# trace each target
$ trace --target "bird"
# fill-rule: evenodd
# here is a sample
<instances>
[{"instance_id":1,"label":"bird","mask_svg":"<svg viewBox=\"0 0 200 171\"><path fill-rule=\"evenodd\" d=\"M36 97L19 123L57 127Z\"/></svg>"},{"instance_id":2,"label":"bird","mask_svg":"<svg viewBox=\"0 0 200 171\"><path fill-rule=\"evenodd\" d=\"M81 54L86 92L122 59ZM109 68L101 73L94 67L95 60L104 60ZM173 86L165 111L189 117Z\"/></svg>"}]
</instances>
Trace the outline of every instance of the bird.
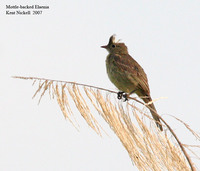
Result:
<instances>
[{"instance_id":1,"label":"bird","mask_svg":"<svg viewBox=\"0 0 200 171\"><path fill-rule=\"evenodd\" d=\"M117 98L120 99L124 98L124 101L128 100L128 98L131 94L135 93L139 97L146 103L148 104L147 108L148 107L157 126L163 132L163 128L158 115L155 107L152 101L152 99L150 95L150 90L148 82L147 76L143 68L138 64L136 60L131 57L128 52L127 46L123 43L115 40L115 35L112 35L109 40L108 44L104 46L101 46L101 48L105 48L108 52L109 53L106 59L106 68L108 76L110 80L119 90Z\"/></svg>"}]
</instances>

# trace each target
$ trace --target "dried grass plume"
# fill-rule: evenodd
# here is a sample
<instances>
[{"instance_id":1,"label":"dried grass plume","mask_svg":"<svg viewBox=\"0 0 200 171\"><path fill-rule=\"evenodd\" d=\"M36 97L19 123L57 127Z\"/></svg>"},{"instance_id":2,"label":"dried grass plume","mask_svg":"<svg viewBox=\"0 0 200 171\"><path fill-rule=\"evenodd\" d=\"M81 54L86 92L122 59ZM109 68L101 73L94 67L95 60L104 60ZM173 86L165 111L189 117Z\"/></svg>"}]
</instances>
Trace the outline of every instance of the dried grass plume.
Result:
<instances>
[{"instance_id":1,"label":"dried grass plume","mask_svg":"<svg viewBox=\"0 0 200 171\"><path fill-rule=\"evenodd\" d=\"M151 117L145 112L139 108L135 104L141 103L142 105L146 105L134 97L133 99L125 103L116 100L110 95L117 92L93 86L78 83L32 77L13 77L15 78L32 80L34 84L38 83L38 88L33 96L34 97L40 95L39 102L47 91L50 97L56 99L65 118L71 122L78 129L78 125L71 106L72 101L86 122L97 134L102 135L103 128L98 121L99 114L101 116L114 132L116 134L127 151L132 161L138 169L143 171L152 170L157 171L164 170L183 171L196 170L195 167L185 149L186 145L182 144L174 132L166 122L161 118L160 118L164 124L165 130L164 132L160 132L154 124ZM192 134L200 141L199 135L194 132L188 125L181 121ZM146 123L150 121L150 126ZM95 109L95 113L93 109Z\"/></svg>"}]
</instances>

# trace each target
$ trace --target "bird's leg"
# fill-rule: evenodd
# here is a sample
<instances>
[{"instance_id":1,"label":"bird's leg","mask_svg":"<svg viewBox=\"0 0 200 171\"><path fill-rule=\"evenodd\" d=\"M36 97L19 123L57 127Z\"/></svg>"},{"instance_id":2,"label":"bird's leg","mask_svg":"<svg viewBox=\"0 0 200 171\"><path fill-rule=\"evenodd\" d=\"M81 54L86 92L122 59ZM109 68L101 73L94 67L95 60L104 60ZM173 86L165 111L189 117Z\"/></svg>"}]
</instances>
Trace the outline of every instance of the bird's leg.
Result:
<instances>
[{"instance_id":1,"label":"bird's leg","mask_svg":"<svg viewBox=\"0 0 200 171\"><path fill-rule=\"evenodd\" d=\"M128 94L130 95L136 92L138 89L136 89L132 91Z\"/></svg>"},{"instance_id":2,"label":"bird's leg","mask_svg":"<svg viewBox=\"0 0 200 171\"><path fill-rule=\"evenodd\" d=\"M136 91L139 89L136 89L132 91L128 94L124 92L121 92L121 96L122 96L120 99L123 97L124 98L124 102L128 100L128 97ZM119 98L118 97L118 99L119 99Z\"/></svg>"},{"instance_id":3,"label":"bird's leg","mask_svg":"<svg viewBox=\"0 0 200 171\"><path fill-rule=\"evenodd\" d=\"M117 97L119 100L122 99L124 92L119 91L117 94Z\"/></svg>"}]
</instances>

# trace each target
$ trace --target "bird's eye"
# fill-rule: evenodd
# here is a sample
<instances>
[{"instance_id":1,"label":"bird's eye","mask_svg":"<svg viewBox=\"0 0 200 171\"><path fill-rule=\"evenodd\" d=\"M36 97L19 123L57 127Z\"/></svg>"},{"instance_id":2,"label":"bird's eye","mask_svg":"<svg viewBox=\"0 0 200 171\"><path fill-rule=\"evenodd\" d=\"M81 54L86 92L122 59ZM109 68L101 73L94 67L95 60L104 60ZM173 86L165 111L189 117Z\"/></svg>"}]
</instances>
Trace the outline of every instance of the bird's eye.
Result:
<instances>
[{"instance_id":1,"label":"bird's eye","mask_svg":"<svg viewBox=\"0 0 200 171\"><path fill-rule=\"evenodd\" d=\"M113 44L112 47L113 48L115 48L117 46Z\"/></svg>"}]
</instances>

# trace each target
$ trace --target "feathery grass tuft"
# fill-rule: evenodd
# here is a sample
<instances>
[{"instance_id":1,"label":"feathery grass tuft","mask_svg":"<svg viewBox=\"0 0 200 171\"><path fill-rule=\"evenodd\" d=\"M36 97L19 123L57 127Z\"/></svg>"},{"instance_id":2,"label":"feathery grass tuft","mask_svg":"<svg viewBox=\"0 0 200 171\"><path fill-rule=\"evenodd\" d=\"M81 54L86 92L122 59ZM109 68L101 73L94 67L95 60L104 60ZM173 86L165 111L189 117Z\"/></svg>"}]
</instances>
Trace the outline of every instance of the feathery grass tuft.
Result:
<instances>
[{"instance_id":1,"label":"feathery grass tuft","mask_svg":"<svg viewBox=\"0 0 200 171\"><path fill-rule=\"evenodd\" d=\"M97 113L103 118L118 137L128 153L132 161L139 170L185 170L183 171L195 170L194 164L192 162L184 147L186 147L190 150L189 145L182 144L174 132L166 122L160 117L166 127L165 132L160 132L153 122L151 122L152 118L148 115L144 111L137 107L135 103L139 103L145 105L147 105L135 98L131 98L128 102L124 103L115 100L111 94L117 92L93 86L71 82L32 77L15 77L13 78L28 79L33 80L34 85L38 82L38 88L33 96L33 98L39 95L39 103L48 90L50 98L56 98L58 104L65 118L71 122L77 130L79 126L75 118L72 110L70 106L69 98L73 100L73 102L83 118L84 118L86 122L98 135L102 136L102 131L104 131L102 127L98 122L98 117ZM192 130L186 123L177 118L176 119L184 124L189 131L200 141L199 135ZM150 126L146 123L150 118ZM92 107L98 112L92 112ZM199 146L195 146L195 148L199 148Z\"/></svg>"}]
</instances>

